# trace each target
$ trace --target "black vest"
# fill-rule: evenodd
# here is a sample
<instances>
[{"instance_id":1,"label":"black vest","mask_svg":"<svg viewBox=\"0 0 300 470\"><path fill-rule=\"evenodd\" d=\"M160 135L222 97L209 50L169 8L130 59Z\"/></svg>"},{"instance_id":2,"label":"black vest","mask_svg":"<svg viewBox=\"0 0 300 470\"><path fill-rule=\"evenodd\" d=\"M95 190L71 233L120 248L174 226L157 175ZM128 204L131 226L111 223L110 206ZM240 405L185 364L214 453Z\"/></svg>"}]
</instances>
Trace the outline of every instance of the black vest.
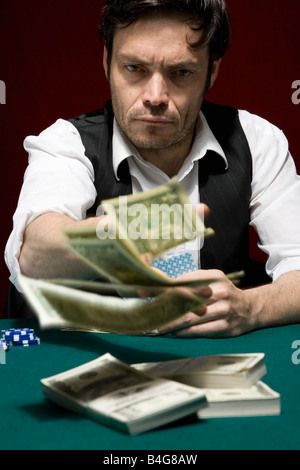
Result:
<instances>
[{"instance_id":1,"label":"black vest","mask_svg":"<svg viewBox=\"0 0 300 470\"><path fill-rule=\"evenodd\" d=\"M201 201L207 204L212 212L206 224L215 229L215 236L207 239L201 251L201 265L202 269L218 268L226 273L239 270L245 270L247 275L243 282L244 286L255 285L260 282L257 271L254 280L248 277L253 269L249 269L249 203L251 192L252 168L252 158L247 140L240 123L237 110L227 106L216 105L205 101L202 110L212 131L223 149L228 161L228 169L225 168L224 160L214 152L209 151L204 158L199 161L199 188ZM69 120L79 131L86 153L94 168L97 197L89 212L94 215L101 201L108 198L129 194L132 192L130 175L127 160L121 164L118 171L119 180L116 179L113 169L112 156L113 113L110 101L104 109L82 115Z\"/></svg>"}]
</instances>

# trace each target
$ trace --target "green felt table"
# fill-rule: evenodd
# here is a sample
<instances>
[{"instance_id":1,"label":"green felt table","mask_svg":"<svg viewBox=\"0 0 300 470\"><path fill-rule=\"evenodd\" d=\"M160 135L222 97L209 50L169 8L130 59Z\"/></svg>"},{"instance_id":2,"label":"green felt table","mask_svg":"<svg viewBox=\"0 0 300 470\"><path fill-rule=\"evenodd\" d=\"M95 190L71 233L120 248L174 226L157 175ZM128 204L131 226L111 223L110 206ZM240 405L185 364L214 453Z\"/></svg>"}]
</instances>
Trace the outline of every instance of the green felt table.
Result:
<instances>
[{"instance_id":1,"label":"green felt table","mask_svg":"<svg viewBox=\"0 0 300 470\"><path fill-rule=\"evenodd\" d=\"M226 339L177 339L171 336L157 337L138 337L53 330L39 330L38 324L35 320L25 321L0 320L1 329L16 327L34 327L41 340L40 346L24 347L13 347L4 355L5 363L0 364L1 389L0 394L1 432L0 449L5 450L156 450L235 450L239 449L286 450L295 450L300 448L300 379L300 366L292 358L298 357L291 345L300 338L300 324L262 330L236 338ZM159 429L135 436L127 435L64 409L46 400L41 390L40 379L69 369L94 359L107 352L128 363L163 360L185 357L225 353L264 352L268 374L262 379L272 388L280 393L282 412L280 416L237 418L223 418L200 420L192 416Z\"/></svg>"}]
</instances>

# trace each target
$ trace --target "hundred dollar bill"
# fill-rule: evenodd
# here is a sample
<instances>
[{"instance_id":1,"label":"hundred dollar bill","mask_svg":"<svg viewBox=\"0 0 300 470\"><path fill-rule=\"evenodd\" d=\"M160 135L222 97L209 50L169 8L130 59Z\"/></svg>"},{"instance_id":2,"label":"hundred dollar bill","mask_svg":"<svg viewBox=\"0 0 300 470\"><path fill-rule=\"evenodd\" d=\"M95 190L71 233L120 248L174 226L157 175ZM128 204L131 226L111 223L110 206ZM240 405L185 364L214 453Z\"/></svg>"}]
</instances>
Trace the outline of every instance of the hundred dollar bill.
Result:
<instances>
[{"instance_id":1,"label":"hundred dollar bill","mask_svg":"<svg viewBox=\"0 0 300 470\"><path fill-rule=\"evenodd\" d=\"M119 298L114 296L106 296L83 291L40 280L33 279L20 275L19 280L24 295L38 317L41 328L51 328L72 327L91 328L113 333L134 335L153 330L176 319L185 313L207 303L208 299L190 293L182 292L177 289L169 289L152 299L140 299L136 298L128 299Z\"/></svg>"}]
</instances>

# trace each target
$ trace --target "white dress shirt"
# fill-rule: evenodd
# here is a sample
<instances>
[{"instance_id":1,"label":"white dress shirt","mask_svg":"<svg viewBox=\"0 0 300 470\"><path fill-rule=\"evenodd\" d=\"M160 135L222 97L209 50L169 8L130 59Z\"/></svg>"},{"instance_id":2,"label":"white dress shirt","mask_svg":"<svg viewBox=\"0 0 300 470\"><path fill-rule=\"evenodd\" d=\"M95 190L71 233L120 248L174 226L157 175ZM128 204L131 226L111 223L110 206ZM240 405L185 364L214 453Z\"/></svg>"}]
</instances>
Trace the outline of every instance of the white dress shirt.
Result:
<instances>
[{"instance_id":1,"label":"white dress shirt","mask_svg":"<svg viewBox=\"0 0 300 470\"><path fill-rule=\"evenodd\" d=\"M37 216L50 211L66 214L76 220L85 219L87 209L93 205L96 195L93 166L86 156L79 132L70 122L59 118L54 124L45 130L38 136L30 136L25 139L24 146L29 154L29 164L26 170L17 208L13 218L13 230L5 248L5 259L11 274L10 279L18 288L17 278L20 272L18 260L25 229ZM249 144L253 160L253 177L251 189L250 211L251 223L259 235L259 246L268 256L266 271L274 280L287 272L300 269L300 178L297 174L294 162L289 152L287 139L281 131L264 119L244 111L239 111L239 118ZM169 181L169 177L157 167L142 159L133 145L124 135L115 122L113 137L113 166L116 174L120 162L127 158L132 179L132 192L146 191ZM225 154L211 131L203 114L200 113L194 144L178 175L191 203L196 205L199 201L198 178L198 161L210 150L218 152L228 166ZM176 254L187 250L191 252L198 264L198 255L199 241L192 241L176 248ZM174 254L172 250L167 256Z\"/></svg>"}]
</instances>

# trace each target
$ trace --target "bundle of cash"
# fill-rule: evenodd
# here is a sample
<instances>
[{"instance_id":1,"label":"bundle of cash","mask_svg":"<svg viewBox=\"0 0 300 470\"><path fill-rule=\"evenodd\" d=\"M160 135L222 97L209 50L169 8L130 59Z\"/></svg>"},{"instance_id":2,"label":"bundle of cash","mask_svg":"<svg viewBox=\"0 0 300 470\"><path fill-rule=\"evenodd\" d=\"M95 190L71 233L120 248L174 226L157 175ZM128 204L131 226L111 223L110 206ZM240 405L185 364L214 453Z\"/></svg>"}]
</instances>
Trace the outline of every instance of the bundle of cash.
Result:
<instances>
[{"instance_id":1,"label":"bundle of cash","mask_svg":"<svg viewBox=\"0 0 300 470\"><path fill-rule=\"evenodd\" d=\"M133 368L146 374L150 377L170 379L199 388L207 396L207 407L198 411L198 417L202 419L224 417L238 417L255 416L278 415L281 411L280 395L259 379L265 376L267 372L264 353L245 353L241 354L225 354L187 358L183 358L167 361L132 364Z\"/></svg>"},{"instance_id":2,"label":"bundle of cash","mask_svg":"<svg viewBox=\"0 0 300 470\"><path fill-rule=\"evenodd\" d=\"M118 430L132 434L138 434L166 424L196 412L206 406L205 394L196 388L165 379L153 379L134 369L107 353L99 358L70 370L41 380L43 391L48 398L58 404Z\"/></svg>"}]
</instances>

